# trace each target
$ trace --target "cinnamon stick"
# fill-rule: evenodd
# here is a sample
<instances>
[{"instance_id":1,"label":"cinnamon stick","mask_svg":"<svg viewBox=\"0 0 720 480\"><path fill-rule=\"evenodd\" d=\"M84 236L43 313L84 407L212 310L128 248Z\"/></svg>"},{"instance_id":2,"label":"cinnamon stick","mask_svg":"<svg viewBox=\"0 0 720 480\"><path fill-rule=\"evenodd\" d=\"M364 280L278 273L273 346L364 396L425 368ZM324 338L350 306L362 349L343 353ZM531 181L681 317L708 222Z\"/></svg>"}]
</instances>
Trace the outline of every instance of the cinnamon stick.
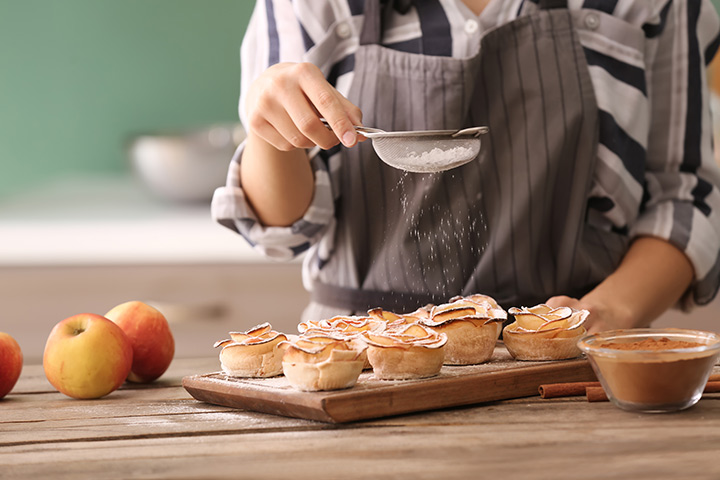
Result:
<instances>
[{"instance_id":1,"label":"cinnamon stick","mask_svg":"<svg viewBox=\"0 0 720 480\"><path fill-rule=\"evenodd\" d=\"M720 392L720 380L715 380L717 381L709 381L706 385L705 390L704 388L704 393L716 393Z\"/></svg>"},{"instance_id":2,"label":"cinnamon stick","mask_svg":"<svg viewBox=\"0 0 720 480\"><path fill-rule=\"evenodd\" d=\"M570 382L568 383L559 383L540 385L538 389L542 399L574 396L582 396L586 394L586 387L600 387L600 382Z\"/></svg>"},{"instance_id":3,"label":"cinnamon stick","mask_svg":"<svg viewBox=\"0 0 720 480\"><path fill-rule=\"evenodd\" d=\"M586 398L588 402L600 402L609 400L604 390L601 386L591 386L586 388Z\"/></svg>"},{"instance_id":4,"label":"cinnamon stick","mask_svg":"<svg viewBox=\"0 0 720 480\"><path fill-rule=\"evenodd\" d=\"M540 396L544 399L565 397L578 396L587 396L589 401L606 401L607 398L599 382L568 382L566 383L557 383L540 385L538 389ZM712 374L709 378L703 393L720 393L720 374ZM593 400L589 400L587 389L594 389L591 393Z\"/></svg>"}]
</instances>

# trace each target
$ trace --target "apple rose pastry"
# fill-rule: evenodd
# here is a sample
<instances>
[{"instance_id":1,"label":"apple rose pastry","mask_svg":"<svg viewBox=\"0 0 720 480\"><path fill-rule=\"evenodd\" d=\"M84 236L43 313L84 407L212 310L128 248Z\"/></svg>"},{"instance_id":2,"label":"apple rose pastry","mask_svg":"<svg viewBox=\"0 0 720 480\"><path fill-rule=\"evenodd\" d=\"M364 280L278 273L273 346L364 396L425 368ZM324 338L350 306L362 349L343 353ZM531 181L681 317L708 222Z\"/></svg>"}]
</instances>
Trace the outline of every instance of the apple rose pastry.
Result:
<instances>
[{"instance_id":1,"label":"apple rose pastry","mask_svg":"<svg viewBox=\"0 0 720 480\"><path fill-rule=\"evenodd\" d=\"M274 331L269 323L262 323L245 332L230 332L230 339L215 342L214 348L222 347L219 357L223 371L228 375L240 377L270 377L282 374L282 352L277 349L278 344L288 339L285 334Z\"/></svg>"},{"instance_id":2,"label":"apple rose pastry","mask_svg":"<svg viewBox=\"0 0 720 480\"><path fill-rule=\"evenodd\" d=\"M378 331L389 329L396 329L401 328L406 325L417 323L423 319L429 317L431 305L430 306L422 307L413 312L405 314L398 314L378 307L370 310L368 310L368 315L378 323L378 327L373 330Z\"/></svg>"},{"instance_id":3,"label":"apple rose pastry","mask_svg":"<svg viewBox=\"0 0 720 480\"><path fill-rule=\"evenodd\" d=\"M375 377L384 380L399 380L430 377L439 374L444 358L444 348L448 337L443 333L438 333L420 324L408 324L392 329L387 329L381 332L363 332L362 337L368 345L367 355L372 366Z\"/></svg>"},{"instance_id":4,"label":"apple rose pastry","mask_svg":"<svg viewBox=\"0 0 720 480\"><path fill-rule=\"evenodd\" d=\"M501 308L498 304L495 299L487 295L479 294L473 294L466 296L456 296L450 299L451 303L458 300L466 300L481 304L487 304L490 308L499 309Z\"/></svg>"},{"instance_id":5,"label":"apple rose pastry","mask_svg":"<svg viewBox=\"0 0 720 480\"><path fill-rule=\"evenodd\" d=\"M375 330L383 328L382 322L370 317L350 316L337 316L331 318L318 321L313 321L303 322L298 325L298 329L301 333L301 336L327 336L347 341L350 341L359 337L360 333L364 331ZM367 369L371 368L365 351L363 351L360 356L364 363L363 369Z\"/></svg>"},{"instance_id":6,"label":"apple rose pastry","mask_svg":"<svg viewBox=\"0 0 720 480\"><path fill-rule=\"evenodd\" d=\"M450 365L466 365L482 363L487 361L492 357L497 341L502 330L502 325L508 314L493 301L487 301L479 295L471 297L454 297L450 303L435 306L431 311L429 318L422 319L420 323L436 331L447 335L447 341L444 363Z\"/></svg>"},{"instance_id":7,"label":"apple rose pastry","mask_svg":"<svg viewBox=\"0 0 720 480\"><path fill-rule=\"evenodd\" d=\"M336 316L329 319L317 320L303 322L298 325L298 331L302 334L309 332L339 332L345 334L358 334L364 331L373 330L380 328L380 322L370 317L352 316Z\"/></svg>"},{"instance_id":8,"label":"apple rose pastry","mask_svg":"<svg viewBox=\"0 0 720 480\"><path fill-rule=\"evenodd\" d=\"M359 332L355 332L329 329L315 328L307 330L299 336L301 338L324 337L332 338L338 341L343 341L352 344L356 342L363 342ZM363 363L363 369L370 369L371 366L367 357L366 349L360 353L359 358Z\"/></svg>"},{"instance_id":9,"label":"apple rose pastry","mask_svg":"<svg viewBox=\"0 0 720 480\"><path fill-rule=\"evenodd\" d=\"M503 338L506 348L513 357L520 360L554 360L574 358L580 355L580 351L576 344L579 338L587 332L583 325L589 314L588 310L574 310L569 307L552 308L544 304L528 308L524 307L520 308L514 307L508 310L516 320L503 329Z\"/></svg>"},{"instance_id":10,"label":"apple rose pastry","mask_svg":"<svg viewBox=\"0 0 720 480\"><path fill-rule=\"evenodd\" d=\"M280 344L280 348L284 351L282 362L282 369L291 386L302 391L312 391L333 390L349 388L355 385L363 367L364 362L361 356L367 347L358 339L349 340L336 338L328 336L302 336L294 341L285 341Z\"/></svg>"}]
</instances>

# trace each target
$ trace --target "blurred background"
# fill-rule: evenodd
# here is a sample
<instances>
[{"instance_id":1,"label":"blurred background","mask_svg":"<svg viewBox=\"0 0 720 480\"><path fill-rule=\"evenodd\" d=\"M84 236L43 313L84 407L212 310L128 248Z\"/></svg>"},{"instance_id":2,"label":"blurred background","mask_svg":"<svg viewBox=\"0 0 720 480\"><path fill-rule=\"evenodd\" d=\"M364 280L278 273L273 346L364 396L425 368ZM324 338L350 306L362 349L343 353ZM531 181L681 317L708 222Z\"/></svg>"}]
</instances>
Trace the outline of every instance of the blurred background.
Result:
<instances>
[{"instance_id":1,"label":"blurred background","mask_svg":"<svg viewBox=\"0 0 720 480\"><path fill-rule=\"evenodd\" d=\"M169 319L178 342L177 356L213 355L212 342L226 337L229 330L242 330L268 320L278 329L294 331L307 296L301 285L299 263L269 263L253 252L242 239L212 222L208 206L213 189L223 183L229 157L245 133L237 122L240 71L238 50L255 2L248 0L0 0L0 287L0 329L16 337L29 361L40 359L49 330L60 320L82 311L103 314L118 303L140 299L158 306ZM719 330L715 306L701 309L689 316L672 312L658 323Z\"/></svg>"},{"instance_id":2,"label":"blurred background","mask_svg":"<svg viewBox=\"0 0 720 480\"><path fill-rule=\"evenodd\" d=\"M0 106L0 156L4 172L0 179L0 199L46 181L75 174L124 174L128 172L127 144L135 135L161 131L174 131L236 121L239 83L239 47L254 2L225 0L132 0L114 1L66 0L59 2L44 0L1 0L0 5Z\"/></svg>"},{"instance_id":3,"label":"blurred background","mask_svg":"<svg viewBox=\"0 0 720 480\"><path fill-rule=\"evenodd\" d=\"M214 354L213 342L227 337L228 330L243 330L267 320L294 331L306 295L301 286L299 263L268 263L250 249L242 239L210 220L209 202L214 188L224 183L229 158L244 135L237 114L240 75L239 50L255 2L247 0L0 0L0 285L0 329L16 337L29 361L40 358L49 331L57 322L75 313L90 312L104 314L115 305L134 298L154 304L167 315L177 339L177 356Z\"/></svg>"}]
</instances>

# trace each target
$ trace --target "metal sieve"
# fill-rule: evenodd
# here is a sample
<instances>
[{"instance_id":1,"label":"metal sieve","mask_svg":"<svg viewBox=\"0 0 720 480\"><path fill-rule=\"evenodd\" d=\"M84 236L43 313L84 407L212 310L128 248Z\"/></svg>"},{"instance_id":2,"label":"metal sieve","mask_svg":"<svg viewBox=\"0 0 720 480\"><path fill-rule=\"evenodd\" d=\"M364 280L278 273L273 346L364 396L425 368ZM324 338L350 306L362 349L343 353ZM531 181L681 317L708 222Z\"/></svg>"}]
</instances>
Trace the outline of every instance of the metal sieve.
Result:
<instances>
[{"instance_id":1,"label":"metal sieve","mask_svg":"<svg viewBox=\"0 0 720 480\"><path fill-rule=\"evenodd\" d=\"M373 147L380 159L392 167L406 171L418 173L435 173L451 169L465 164L476 158L481 147L480 135L487 133L490 129L486 126L465 128L460 130L438 130L389 132L379 129L361 126L355 126L355 130L360 134L371 140ZM330 128L325 119L320 119L326 126Z\"/></svg>"}]
</instances>

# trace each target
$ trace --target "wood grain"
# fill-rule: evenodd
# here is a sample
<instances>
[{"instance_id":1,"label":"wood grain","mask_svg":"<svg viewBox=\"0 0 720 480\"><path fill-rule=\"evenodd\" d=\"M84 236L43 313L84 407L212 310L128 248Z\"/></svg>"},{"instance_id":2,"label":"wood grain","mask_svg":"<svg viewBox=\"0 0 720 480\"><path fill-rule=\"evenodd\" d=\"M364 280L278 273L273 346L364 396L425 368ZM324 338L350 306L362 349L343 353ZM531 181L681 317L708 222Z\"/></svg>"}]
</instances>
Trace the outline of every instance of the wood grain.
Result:
<instances>
[{"instance_id":1,"label":"wood grain","mask_svg":"<svg viewBox=\"0 0 720 480\"><path fill-rule=\"evenodd\" d=\"M218 366L217 357L202 359L177 359L160 382L144 386L128 385L102 399L84 401L67 398L50 388L39 365L27 365L15 390L0 402L0 478L105 479L157 478L194 479L251 478L255 480L286 478L316 480L320 478L363 479L433 479L506 478L572 480L619 478L638 480L684 479L715 480L720 477L720 394L707 394L695 407L673 414L634 414L618 409L608 402L588 404L584 398L541 399L536 396L344 424L323 423L247 411L198 402L181 387L181 378L202 373Z\"/></svg>"}]
</instances>

